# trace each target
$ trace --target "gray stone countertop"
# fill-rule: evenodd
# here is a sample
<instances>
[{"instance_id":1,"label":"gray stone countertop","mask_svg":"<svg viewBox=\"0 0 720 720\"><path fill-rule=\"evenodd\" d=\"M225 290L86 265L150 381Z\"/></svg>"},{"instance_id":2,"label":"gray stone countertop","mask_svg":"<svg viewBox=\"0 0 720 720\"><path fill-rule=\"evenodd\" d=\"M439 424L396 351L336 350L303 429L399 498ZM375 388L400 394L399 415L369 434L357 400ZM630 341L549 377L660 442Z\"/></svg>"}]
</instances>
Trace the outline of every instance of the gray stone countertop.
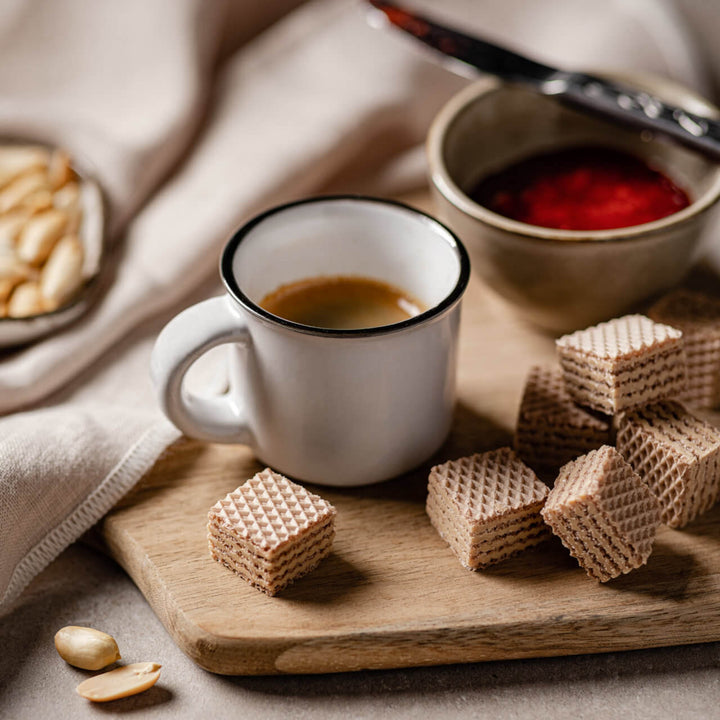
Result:
<instances>
[{"instance_id":1,"label":"gray stone countertop","mask_svg":"<svg viewBox=\"0 0 720 720\"><path fill-rule=\"evenodd\" d=\"M114 562L83 544L73 545L31 584L13 610L0 621L0 716L3 720L74 719L109 717L206 719L287 717L292 719L359 718L550 718L554 720L595 718L707 720L720 717L720 643L609 654L309 676L220 677L201 670L177 648L134 584ZM64 664L54 649L53 636L57 629L68 624L90 625L114 634L126 662L155 661L164 665L158 685L141 695L104 704L91 704L74 693L75 686L90 674Z\"/></svg>"}]
</instances>

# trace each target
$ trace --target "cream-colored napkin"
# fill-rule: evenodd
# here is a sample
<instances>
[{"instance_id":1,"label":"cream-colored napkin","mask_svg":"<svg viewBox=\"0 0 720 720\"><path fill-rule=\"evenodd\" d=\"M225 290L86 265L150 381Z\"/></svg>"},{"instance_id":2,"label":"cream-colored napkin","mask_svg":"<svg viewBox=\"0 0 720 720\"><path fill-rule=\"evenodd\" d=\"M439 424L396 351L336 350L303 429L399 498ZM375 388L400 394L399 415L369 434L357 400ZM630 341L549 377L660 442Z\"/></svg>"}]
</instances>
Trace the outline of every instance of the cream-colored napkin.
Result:
<instances>
[{"instance_id":1,"label":"cream-colored napkin","mask_svg":"<svg viewBox=\"0 0 720 720\"><path fill-rule=\"evenodd\" d=\"M30 134L62 144L94 166L111 200L113 231L124 228L108 255L116 273L96 307L77 324L24 350L0 356L0 482L0 608L7 607L36 573L101 517L144 474L178 433L157 411L146 367L156 331L178 310L210 291L220 249L235 227L268 205L320 191L360 190L382 193L401 190L399 183L419 183L417 149L437 108L465 82L440 69L403 36L367 27L363 4L349 0L326 0L303 5L231 54L232 38L244 40L271 22L273 13L297 5L289 0L261 13L253 1L168 0L91 3L80 0L10 0L0 14L0 130L5 134ZM414 5L554 62L589 67L630 67L652 70L701 87L706 78L675 7L661 2L596 3L592 0L507 0L503 3L454 0L440 6L430 1Z\"/></svg>"}]
</instances>

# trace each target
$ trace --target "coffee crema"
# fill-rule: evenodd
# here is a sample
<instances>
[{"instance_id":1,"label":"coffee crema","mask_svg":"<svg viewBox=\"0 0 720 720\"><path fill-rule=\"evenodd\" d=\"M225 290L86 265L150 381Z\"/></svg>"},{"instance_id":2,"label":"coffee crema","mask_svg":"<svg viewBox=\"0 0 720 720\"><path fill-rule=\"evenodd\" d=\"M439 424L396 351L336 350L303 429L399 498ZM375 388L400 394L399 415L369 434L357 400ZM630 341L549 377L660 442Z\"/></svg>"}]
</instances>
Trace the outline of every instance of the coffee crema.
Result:
<instances>
[{"instance_id":1,"label":"coffee crema","mask_svg":"<svg viewBox=\"0 0 720 720\"><path fill-rule=\"evenodd\" d=\"M258 305L275 316L303 325L328 329L357 329L386 326L404 321L424 311L424 306L403 290L381 281L369 278L354 276L322 276L292 282L281 286L264 297Z\"/></svg>"}]
</instances>

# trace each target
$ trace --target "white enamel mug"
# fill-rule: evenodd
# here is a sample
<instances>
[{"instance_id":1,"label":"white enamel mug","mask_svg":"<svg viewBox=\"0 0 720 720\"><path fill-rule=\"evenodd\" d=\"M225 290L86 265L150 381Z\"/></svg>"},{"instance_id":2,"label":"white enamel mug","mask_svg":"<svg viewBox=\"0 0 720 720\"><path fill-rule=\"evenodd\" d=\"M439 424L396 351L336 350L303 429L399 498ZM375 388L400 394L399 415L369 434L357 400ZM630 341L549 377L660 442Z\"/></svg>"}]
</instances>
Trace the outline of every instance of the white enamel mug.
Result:
<instances>
[{"instance_id":1,"label":"white enamel mug","mask_svg":"<svg viewBox=\"0 0 720 720\"><path fill-rule=\"evenodd\" d=\"M454 234L431 216L396 202L353 196L311 198L274 208L248 222L230 240L221 257L220 272L228 293L193 306L176 316L159 335L152 354L151 368L161 407L170 420L188 436L209 441L249 444L260 461L295 479L333 486L354 486L388 479L421 464L439 448L450 429L455 392L456 356L461 299L471 272L467 252ZM364 329L333 330L298 324L271 314L259 306L260 300L283 284L325 276L356 276L379 280L402 289L429 309L401 323ZM216 398L189 394L182 381L191 364L210 348L224 343L232 344L229 392Z\"/></svg>"}]
</instances>

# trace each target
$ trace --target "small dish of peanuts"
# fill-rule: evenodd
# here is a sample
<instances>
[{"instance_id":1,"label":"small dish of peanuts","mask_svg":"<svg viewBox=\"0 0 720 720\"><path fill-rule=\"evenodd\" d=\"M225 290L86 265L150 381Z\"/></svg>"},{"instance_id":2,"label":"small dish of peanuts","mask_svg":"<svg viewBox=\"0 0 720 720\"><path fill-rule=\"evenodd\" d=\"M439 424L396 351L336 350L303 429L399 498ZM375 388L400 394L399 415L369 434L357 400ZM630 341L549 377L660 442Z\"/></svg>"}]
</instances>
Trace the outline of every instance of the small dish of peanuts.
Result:
<instances>
[{"instance_id":1,"label":"small dish of peanuts","mask_svg":"<svg viewBox=\"0 0 720 720\"><path fill-rule=\"evenodd\" d=\"M90 283L98 273L104 245L103 199L98 184L76 167L66 150L38 144L0 144L0 348L18 345L38 338L75 319L87 308Z\"/></svg>"}]
</instances>

